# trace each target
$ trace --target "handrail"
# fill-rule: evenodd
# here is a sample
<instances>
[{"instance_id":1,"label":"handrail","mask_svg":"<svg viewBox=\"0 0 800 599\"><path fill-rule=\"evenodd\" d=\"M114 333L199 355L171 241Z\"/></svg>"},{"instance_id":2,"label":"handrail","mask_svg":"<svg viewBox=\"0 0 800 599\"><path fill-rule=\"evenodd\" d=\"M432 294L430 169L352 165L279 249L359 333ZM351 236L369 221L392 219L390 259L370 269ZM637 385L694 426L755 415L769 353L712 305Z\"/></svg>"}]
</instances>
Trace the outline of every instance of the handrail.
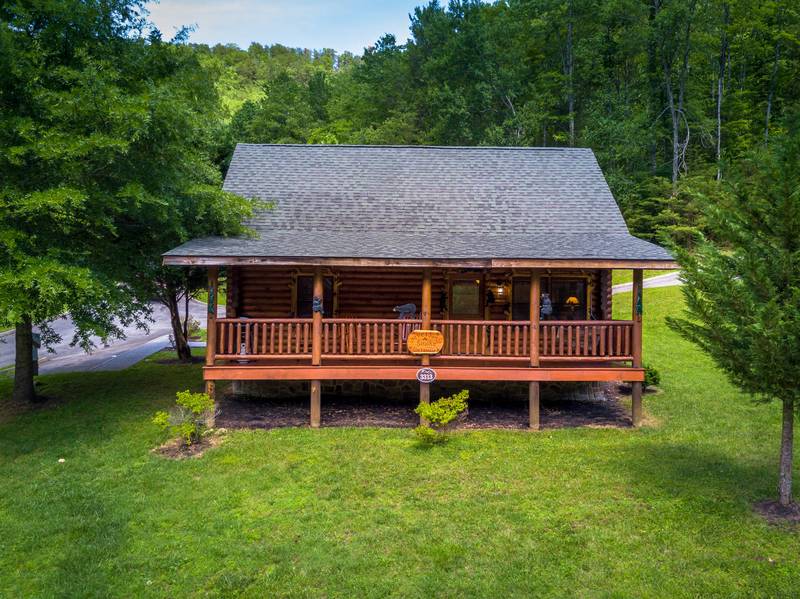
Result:
<instances>
[{"instance_id":1,"label":"handrail","mask_svg":"<svg viewBox=\"0 0 800 599\"><path fill-rule=\"evenodd\" d=\"M312 318L218 318L216 324L215 357L221 359L239 359L306 358L313 354ZM546 361L570 360L629 361L633 359L634 343L634 322L630 320L547 320L539 322L539 359ZM320 345L322 358L415 359L408 351L406 340L411 332L421 327L422 319L372 318L323 318ZM431 321L431 328L440 331L444 338L444 346L436 359L497 359L522 360L531 353L531 320L456 320L440 319Z\"/></svg>"}]
</instances>

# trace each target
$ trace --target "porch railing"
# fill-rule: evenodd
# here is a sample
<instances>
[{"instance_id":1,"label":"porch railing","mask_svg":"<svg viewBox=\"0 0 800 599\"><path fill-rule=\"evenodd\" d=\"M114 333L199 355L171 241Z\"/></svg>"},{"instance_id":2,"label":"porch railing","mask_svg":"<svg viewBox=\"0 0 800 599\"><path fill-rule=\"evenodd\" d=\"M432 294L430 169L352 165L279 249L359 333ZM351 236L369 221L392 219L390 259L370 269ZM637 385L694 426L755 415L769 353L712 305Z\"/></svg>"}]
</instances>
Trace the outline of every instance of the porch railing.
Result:
<instances>
[{"instance_id":1,"label":"porch railing","mask_svg":"<svg viewBox=\"0 0 800 599\"><path fill-rule=\"evenodd\" d=\"M313 322L311 318L281 319L219 318L217 322L215 357L219 359L236 359L311 358L313 346ZM603 321L542 321L539 325L539 360L544 361L575 360L582 361L626 361L634 359L634 321L607 320ZM329 318L322 320L320 345L322 358L353 359L419 359L408 352L406 341L410 332L421 327L422 320ZM433 320L430 327L443 333L444 349L435 358L466 359L497 359L517 361L530 360L530 321Z\"/></svg>"},{"instance_id":2,"label":"porch railing","mask_svg":"<svg viewBox=\"0 0 800 599\"><path fill-rule=\"evenodd\" d=\"M263 319L221 318L217 321L217 340L216 357L220 359L240 359L244 357L252 357L267 358L310 357L312 352L312 319Z\"/></svg>"},{"instance_id":3,"label":"porch railing","mask_svg":"<svg viewBox=\"0 0 800 599\"><path fill-rule=\"evenodd\" d=\"M530 355L529 335L530 329L530 321L485 321L463 320L434 320L431 328L442 331L445 343L441 356L466 358L477 357L512 358L529 359Z\"/></svg>"}]
</instances>

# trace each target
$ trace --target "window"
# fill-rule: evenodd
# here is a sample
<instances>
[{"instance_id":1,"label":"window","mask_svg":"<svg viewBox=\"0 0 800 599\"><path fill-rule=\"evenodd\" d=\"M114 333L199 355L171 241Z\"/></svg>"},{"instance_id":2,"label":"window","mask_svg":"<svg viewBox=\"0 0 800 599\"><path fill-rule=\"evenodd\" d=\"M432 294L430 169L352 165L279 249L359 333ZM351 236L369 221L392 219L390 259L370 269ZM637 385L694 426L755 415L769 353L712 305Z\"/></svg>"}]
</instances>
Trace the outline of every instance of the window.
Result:
<instances>
[{"instance_id":1,"label":"window","mask_svg":"<svg viewBox=\"0 0 800 599\"><path fill-rule=\"evenodd\" d=\"M550 296L553 308L553 314L552 319L559 320L583 320L587 318L587 283L586 279L566 279L552 278L550 287L551 291Z\"/></svg>"},{"instance_id":2,"label":"window","mask_svg":"<svg viewBox=\"0 0 800 599\"><path fill-rule=\"evenodd\" d=\"M583 320L587 318L587 282L586 278L576 279L569 279L542 277L541 282L541 293L549 295L553 310L551 315L543 315L541 319L550 320ZM512 294L512 320L528 320L530 316L529 310L530 300L530 280L526 278L514 278Z\"/></svg>"},{"instance_id":3,"label":"window","mask_svg":"<svg viewBox=\"0 0 800 599\"><path fill-rule=\"evenodd\" d=\"M530 280L514 278L513 282L512 297L512 320L520 320L524 321L530 319Z\"/></svg>"},{"instance_id":4,"label":"window","mask_svg":"<svg viewBox=\"0 0 800 599\"><path fill-rule=\"evenodd\" d=\"M451 317L457 319L482 318L482 309L481 284L480 279L472 279L470 280L455 281L451 283Z\"/></svg>"},{"instance_id":5,"label":"window","mask_svg":"<svg viewBox=\"0 0 800 599\"><path fill-rule=\"evenodd\" d=\"M297 276L297 288L295 312L298 318L308 318L312 317L313 288L313 276ZM324 277L323 282L323 317L329 318L333 316L333 277Z\"/></svg>"}]
</instances>

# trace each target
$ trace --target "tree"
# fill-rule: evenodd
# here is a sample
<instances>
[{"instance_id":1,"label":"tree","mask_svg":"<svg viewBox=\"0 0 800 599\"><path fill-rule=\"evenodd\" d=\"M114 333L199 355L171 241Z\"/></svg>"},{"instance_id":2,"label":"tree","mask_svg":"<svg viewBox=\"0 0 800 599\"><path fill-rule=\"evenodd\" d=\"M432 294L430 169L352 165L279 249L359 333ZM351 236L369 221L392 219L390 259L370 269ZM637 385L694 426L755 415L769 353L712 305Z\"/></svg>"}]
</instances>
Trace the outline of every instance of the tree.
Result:
<instances>
[{"instance_id":1,"label":"tree","mask_svg":"<svg viewBox=\"0 0 800 599\"><path fill-rule=\"evenodd\" d=\"M800 405L800 378L797 373L800 362L800 183L797 178L800 167L800 112L786 122L786 132L782 137L773 136L773 149L761 149L742 162L716 195L705 198L705 214L710 237L702 239L693 253L677 248L677 256L683 270L687 317L668 321L673 328L705 350L734 383L746 392L768 400L779 400L782 405L782 426L778 488L780 506L788 507L792 501L792 465L794 413Z\"/></svg>"},{"instance_id":2,"label":"tree","mask_svg":"<svg viewBox=\"0 0 800 599\"><path fill-rule=\"evenodd\" d=\"M241 218L248 214L248 203L219 190L220 174L209 159L210 138L220 110L214 86L190 48L184 47L185 31L168 44L146 22L140 0L92 2L70 1L7 5L0 9L0 48L2 72L0 92L0 320L14 324L17 334L14 398L21 403L35 399L31 345L33 325L40 327L46 347L58 339L48 324L69 312L77 331L72 342L90 350L94 335L102 340L123 335L122 324L146 325L150 298L159 297L170 307L179 351L187 352L175 298L197 278L160 268L160 254L190 237L240 232Z\"/></svg>"},{"instance_id":3,"label":"tree","mask_svg":"<svg viewBox=\"0 0 800 599\"><path fill-rule=\"evenodd\" d=\"M212 73L201 65L196 54L183 44L164 43L154 39L146 48L143 70L152 78L154 91L150 98L148 123L127 153L129 182L117 193L130 201L124 220L118 223L114 235L118 251L126 257L118 276L142 302L155 298L168 309L177 356L182 361L191 361L191 353L188 343L188 302L194 293L206 285L205 272L201 269L180 269L162 266L162 253L191 239L213 236L242 235L248 233L242 222L251 214L252 202L221 190L221 174L211 161L218 134L222 128L220 100L211 79ZM181 319L181 302L185 313Z\"/></svg>"},{"instance_id":4,"label":"tree","mask_svg":"<svg viewBox=\"0 0 800 599\"><path fill-rule=\"evenodd\" d=\"M45 346L58 339L47 323L69 311L78 329L72 341L88 349L94 334L102 339L122 334L119 324L142 323L148 309L115 278L114 265L120 257L113 241L115 226L124 215L128 203L117 197L125 171L126 153L147 119L147 89L128 71L134 71L142 41L135 38L145 25L141 17L142 3L137 0L113 0L101 3L75 1L4 4L0 10L0 242L0 319L15 325L17 336L14 399L23 403L35 399L31 350L33 325L41 327Z\"/></svg>"}]
</instances>

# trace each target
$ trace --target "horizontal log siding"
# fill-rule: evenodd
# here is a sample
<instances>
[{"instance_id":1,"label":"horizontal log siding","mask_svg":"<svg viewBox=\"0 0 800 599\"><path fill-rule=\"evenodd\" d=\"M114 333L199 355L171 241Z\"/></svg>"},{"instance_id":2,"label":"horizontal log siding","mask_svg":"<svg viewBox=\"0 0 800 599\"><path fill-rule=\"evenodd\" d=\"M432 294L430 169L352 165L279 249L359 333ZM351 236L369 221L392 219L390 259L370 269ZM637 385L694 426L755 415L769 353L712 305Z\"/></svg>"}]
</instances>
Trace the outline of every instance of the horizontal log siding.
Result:
<instances>
[{"instance_id":1,"label":"horizontal log siding","mask_svg":"<svg viewBox=\"0 0 800 599\"><path fill-rule=\"evenodd\" d=\"M394 306L407 303L416 304L418 313L421 308L422 269L338 269L338 312L336 316L346 318L396 318L397 314L392 311ZM441 314L441 297L444 290L444 273L433 271L432 276L432 314L435 318Z\"/></svg>"},{"instance_id":2,"label":"horizontal log siding","mask_svg":"<svg viewBox=\"0 0 800 599\"><path fill-rule=\"evenodd\" d=\"M234 299L226 313L228 317L245 316L252 318L289 318L294 316L292 302L293 271L283 268L245 267L238 267L233 277L233 289L229 289L229 300Z\"/></svg>"},{"instance_id":3,"label":"horizontal log siding","mask_svg":"<svg viewBox=\"0 0 800 599\"><path fill-rule=\"evenodd\" d=\"M391 310L396 304L413 303L421 309L422 269L374 268L338 268L324 271L326 276L335 276L336 288L334 292L335 317L356 318L393 318L397 315ZM310 274L310 270L280 267L241 266L227 268L228 287L226 316L232 318L243 316L254 318L291 318L295 316L292 289L297 273ZM591 273L592 303L596 318L610 319L610 271L595 271ZM432 275L432 318L438 319L446 316L442 302L446 297L445 271L434 269ZM498 299L497 303L487 307L485 315L490 320L506 320L510 318L510 304ZM490 281L511 280L511 271L496 271L487 276ZM553 271L553 275L585 276L587 271Z\"/></svg>"},{"instance_id":4,"label":"horizontal log siding","mask_svg":"<svg viewBox=\"0 0 800 599\"><path fill-rule=\"evenodd\" d=\"M612 271L608 269L600 271L600 282L599 288L601 299L601 304L603 308L602 314L600 318L608 320L612 319L613 296L612 295Z\"/></svg>"}]
</instances>

